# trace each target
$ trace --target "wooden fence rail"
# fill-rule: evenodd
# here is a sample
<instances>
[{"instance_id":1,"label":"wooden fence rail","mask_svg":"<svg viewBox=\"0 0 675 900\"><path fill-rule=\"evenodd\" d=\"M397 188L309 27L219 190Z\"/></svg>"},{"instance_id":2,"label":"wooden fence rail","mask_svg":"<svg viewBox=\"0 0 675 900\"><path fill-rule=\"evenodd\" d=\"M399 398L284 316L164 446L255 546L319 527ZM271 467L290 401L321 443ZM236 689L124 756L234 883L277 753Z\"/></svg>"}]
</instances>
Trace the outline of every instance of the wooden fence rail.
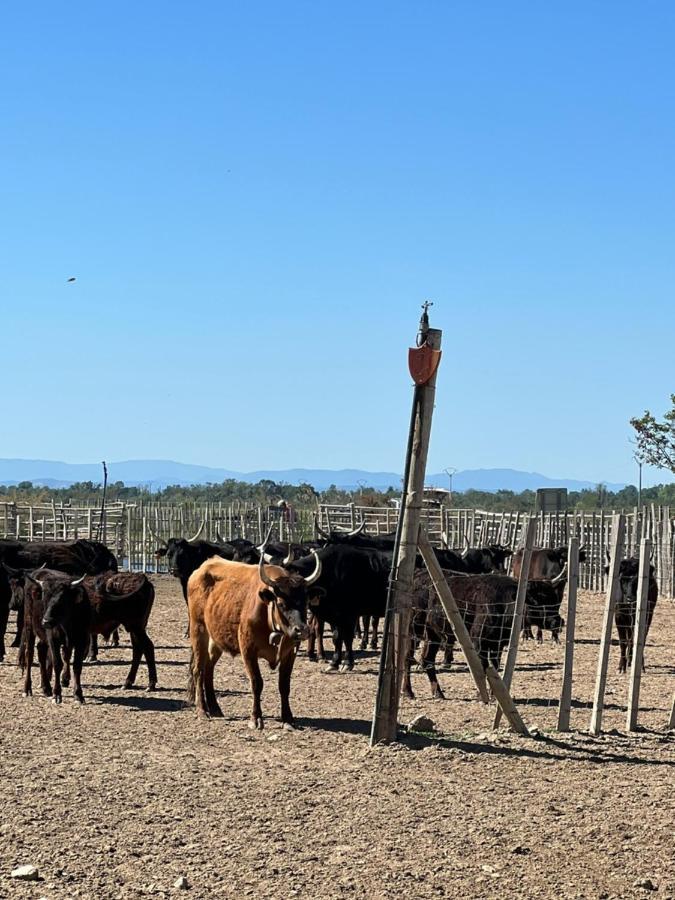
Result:
<instances>
[{"instance_id":1,"label":"wooden fence rail","mask_svg":"<svg viewBox=\"0 0 675 900\"><path fill-rule=\"evenodd\" d=\"M0 535L6 538L52 541L85 538L102 540L115 552L122 566L137 571L166 572L166 564L155 559L156 540L176 536L190 537L205 523L201 537L212 540L244 537L259 544L271 524L275 539L305 540L314 537L314 510L281 511L275 506L261 506L249 502L168 504L152 501L107 503L101 523L101 506L48 503L30 505L10 502L0 503ZM473 547L497 542L514 550L522 544L530 515L522 512L490 512L478 509L459 509L428 505L422 512L422 525L432 545L464 548L466 540ZM539 513L534 546L545 547L565 545L571 536L577 537L587 556L579 568L579 588L603 592L606 587L606 548L611 544L613 511ZM650 540L653 550L652 559L661 596L675 597L675 520L669 507L650 505L625 512L625 534L620 552L637 557L642 539ZM364 523L368 534L389 534L397 528L398 510L394 507L372 507L322 504L317 511L321 529L353 529Z\"/></svg>"}]
</instances>

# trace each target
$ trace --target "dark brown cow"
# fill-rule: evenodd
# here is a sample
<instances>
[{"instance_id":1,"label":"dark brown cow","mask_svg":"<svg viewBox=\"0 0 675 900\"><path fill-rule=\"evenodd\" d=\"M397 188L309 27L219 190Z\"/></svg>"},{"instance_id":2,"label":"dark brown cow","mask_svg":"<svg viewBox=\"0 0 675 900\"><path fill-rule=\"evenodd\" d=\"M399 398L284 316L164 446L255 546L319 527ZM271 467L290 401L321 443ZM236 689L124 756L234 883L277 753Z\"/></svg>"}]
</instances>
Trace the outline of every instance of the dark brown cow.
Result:
<instances>
[{"instance_id":1,"label":"dark brown cow","mask_svg":"<svg viewBox=\"0 0 675 900\"><path fill-rule=\"evenodd\" d=\"M307 578L280 566L267 565L262 557L257 567L216 557L206 561L191 576L188 582L188 605L192 651L188 697L196 702L198 714L206 716L223 716L216 698L213 679L215 665L224 651L234 656L241 654L251 684L253 705L250 727L260 729L264 726L260 701L263 685L258 659L267 659L271 669L279 668L279 689L281 700L281 720L286 728L293 728L293 717L289 702L290 682L298 643L307 636L306 611L308 602L324 592L318 587L312 587L321 574L321 563L315 552L315 571Z\"/></svg>"},{"instance_id":2,"label":"dark brown cow","mask_svg":"<svg viewBox=\"0 0 675 900\"><path fill-rule=\"evenodd\" d=\"M13 573L10 577L13 608L24 605L24 623L21 656L25 671L24 696L32 696L32 665L36 639L42 689L45 695L52 696L55 703L62 703L61 686L67 686L70 680L70 658L72 662L75 700L84 702L81 684L81 671L89 640L90 606L82 584L83 578L75 579L59 571L42 569L32 572ZM54 685L52 690L48 658L54 678Z\"/></svg>"},{"instance_id":3,"label":"dark brown cow","mask_svg":"<svg viewBox=\"0 0 675 900\"><path fill-rule=\"evenodd\" d=\"M156 689L157 679L154 645L147 633L147 624L153 605L155 593L153 585L144 574L110 572L101 575L85 577L84 584L92 610L90 629L91 637L89 658L94 661L97 657L97 635L101 635L106 639L121 625L129 632L132 646L132 664L124 685L125 689L130 689L135 681L141 659L145 657L148 670L148 692Z\"/></svg>"},{"instance_id":4,"label":"dark brown cow","mask_svg":"<svg viewBox=\"0 0 675 900\"><path fill-rule=\"evenodd\" d=\"M513 578L498 574L472 575L456 575L445 571L446 579L484 668L490 664L498 671L502 652L509 639L513 618L518 584ZM410 680L410 668L414 660L413 651L416 638L424 642L422 666L432 684L432 697L443 698L435 670L435 656L441 644L454 645L455 637L442 609L428 571L419 569L415 573L413 587L413 604L415 612L409 653L407 657L402 691L410 698L414 697Z\"/></svg>"},{"instance_id":5,"label":"dark brown cow","mask_svg":"<svg viewBox=\"0 0 675 900\"><path fill-rule=\"evenodd\" d=\"M615 614L615 620L619 638L620 652L619 672L625 672L632 664L633 647L639 585L639 560L635 558L620 560L619 578L621 594L616 603ZM647 612L645 628L645 642L646 642L658 597L658 587L654 574L654 566L650 565L649 570L649 581L647 601ZM645 665L643 656L643 671Z\"/></svg>"}]
</instances>

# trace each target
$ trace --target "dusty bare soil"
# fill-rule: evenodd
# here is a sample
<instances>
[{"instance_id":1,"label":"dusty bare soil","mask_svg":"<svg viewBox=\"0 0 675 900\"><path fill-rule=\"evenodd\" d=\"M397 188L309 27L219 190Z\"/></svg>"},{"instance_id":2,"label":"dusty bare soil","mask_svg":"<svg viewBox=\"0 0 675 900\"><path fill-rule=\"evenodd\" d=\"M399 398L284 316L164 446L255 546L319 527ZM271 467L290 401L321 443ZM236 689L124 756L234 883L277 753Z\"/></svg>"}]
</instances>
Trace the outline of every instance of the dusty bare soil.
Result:
<instances>
[{"instance_id":1,"label":"dusty bare soil","mask_svg":"<svg viewBox=\"0 0 675 900\"><path fill-rule=\"evenodd\" d=\"M152 896L287 898L511 897L560 898L675 897L675 735L665 730L675 683L675 603L660 600L647 647L640 720L646 730L631 737L625 733L626 677L617 675L618 648L613 649L603 736L594 739L587 735L603 602L599 595L580 595L572 735L554 733L563 648L550 642L524 645L513 689L525 721L541 730L537 740L490 732L494 709L481 706L462 661L440 677L448 699L431 702L425 675L413 676L418 700L402 702L402 722L423 711L437 722L438 737L404 737L394 746L369 750L368 738L378 666L374 653L362 655L353 674L328 674L299 655L293 679L292 703L300 727L294 734L280 730L275 676L267 674L262 704L268 720L262 734L247 729L251 701L240 660L223 659L216 672L225 719L203 723L183 703L188 654L184 638L185 610L176 581L160 576L150 630L158 650L160 691L145 694L146 672L141 669L138 691L121 690L130 655L127 640L118 650L102 650L99 664L87 666L83 677L86 705L80 709L68 694L60 708L38 695L24 700L14 650L0 670L0 788L3 801L0 823L0 898L132 898ZM42 881L19 884L8 877L15 865L36 864ZM187 893L172 887L181 874L190 880ZM634 885L649 878L655 890Z\"/></svg>"}]
</instances>

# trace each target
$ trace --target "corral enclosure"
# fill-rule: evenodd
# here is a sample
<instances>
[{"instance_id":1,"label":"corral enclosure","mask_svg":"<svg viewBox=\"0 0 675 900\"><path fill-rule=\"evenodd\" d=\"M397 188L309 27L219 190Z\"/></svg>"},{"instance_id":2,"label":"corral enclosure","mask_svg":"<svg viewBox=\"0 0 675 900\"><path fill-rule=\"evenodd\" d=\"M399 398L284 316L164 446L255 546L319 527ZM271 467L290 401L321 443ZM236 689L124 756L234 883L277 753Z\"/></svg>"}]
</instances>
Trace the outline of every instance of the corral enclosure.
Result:
<instances>
[{"instance_id":1,"label":"corral enclosure","mask_svg":"<svg viewBox=\"0 0 675 900\"><path fill-rule=\"evenodd\" d=\"M659 897L675 896L672 828L675 733L667 728L675 683L675 605L666 594L672 579L672 524L668 510L648 508L628 515L623 552L635 553L642 537L652 538L662 592L647 639L637 733L626 731L629 676L617 673L618 649L612 646L601 735L589 734L605 601L604 554L613 530L607 514L538 517L537 545L556 546L577 535L590 553L581 571L577 611L570 733L556 731L566 639L520 642L511 693L532 737L494 729L495 704L482 705L462 654L458 652L451 668L438 667L444 700L432 700L426 673L413 671L414 699L402 698L399 719L404 724L422 713L433 721L433 731L405 734L390 747L367 747L378 675L378 653L362 650L351 673L330 673L299 651L290 695L299 728L291 734L279 728L276 675L263 670L265 731L249 731L250 687L240 659L223 658L216 671L216 686L225 719L202 722L184 700L190 645L184 634L186 611L177 580L155 572L157 538L201 532L208 538L246 536L257 542L271 523L284 539L309 537L315 528L312 512L301 513L291 523L272 508L165 507L109 505L101 531L123 564L152 573L158 596L148 627L157 649L159 692L142 692L148 675L142 665L136 691L121 689L131 656L128 644L101 650L100 662L84 667L85 706L79 709L68 695L60 708L38 695L24 700L14 649L0 667L4 728L0 734L0 766L6 809L0 831L0 897L125 898L174 895L176 878L187 876L190 896L314 897L642 897L656 886ZM429 507L423 517L436 546L498 543L515 547L522 541L528 517ZM7 507L0 513L6 536L40 539L98 536L99 510ZM396 525L397 510L350 506L319 508L319 526L325 529L365 526L370 534L388 534ZM7 873L25 862L36 865L44 881L35 886L10 880Z\"/></svg>"},{"instance_id":2,"label":"corral enclosure","mask_svg":"<svg viewBox=\"0 0 675 900\"><path fill-rule=\"evenodd\" d=\"M397 508L322 504L316 509L295 509L291 519L274 506L261 506L241 501L230 505L216 503L171 505L163 503L108 503L101 518L101 508L94 505L0 503L0 531L3 537L27 540L66 540L78 537L102 539L116 554L121 565L137 571L165 573L165 564L154 557L158 538L194 535L203 524L202 537L215 542L219 533L225 540L240 536L261 543L270 525L280 540L303 540L315 536L315 516L323 529L353 529L364 523L367 534L378 535L396 530L398 515ZM433 545L463 548L466 539L472 547L493 543L502 544L514 550L521 545L529 518L528 514L451 508L441 505L424 508L423 524ZM606 551L611 539L612 511L600 510L592 513L578 512L538 514L535 547L552 547L566 544L575 535L586 550L587 560L580 570L580 587L601 592L606 586ZM650 505L626 511L626 535L623 547L624 556L636 555L641 538L648 538L653 543L653 558L660 595L675 597L675 518L669 507Z\"/></svg>"},{"instance_id":3,"label":"corral enclosure","mask_svg":"<svg viewBox=\"0 0 675 900\"><path fill-rule=\"evenodd\" d=\"M85 706L79 709L68 695L60 708L39 696L23 699L14 650L0 669L3 727L0 733L0 774L4 803L0 835L0 896L15 898L131 898L177 895L172 883L185 874L193 897L397 898L402 897L666 897L675 895L672 830L675 735L665 728L675 677L675 610L671 601L659 602L647 645L640 717L644 732L625 733L626 676L616 674L617 650L612 650L603 735L587 735L604 598L599 593L580 592L571 735L554 733L563 647L550 641L522 645L512 690L525 721L541 731L535 740L491 730L495 707L481 705L462 658L439 676L447 700L429 700L426 676L413 674L416 700L402 700L403 723L423 712L437 723L434 735L405 736L388 748L367 749L378 663L374 652L360 654L353 674L328 674L300 651L290 694L300 728L293 734L280 729L275 677L264 670L266 729L258 734L247 729L251 695L240 659L223 659L215 676L225 719L202 722L183 703L189 648L184 636L185 606L175 579L156 576L157 601L148 627L157 647L160 691L145 694L146 671L142 667L137 691L121 690L129 661L129 643L101 651L100 663L84 667ZM34 885L10 881L8 872L22 863L36 864L43 881ZM650 880L657 893L639 886Z\"/></svg>"}]
</instances>

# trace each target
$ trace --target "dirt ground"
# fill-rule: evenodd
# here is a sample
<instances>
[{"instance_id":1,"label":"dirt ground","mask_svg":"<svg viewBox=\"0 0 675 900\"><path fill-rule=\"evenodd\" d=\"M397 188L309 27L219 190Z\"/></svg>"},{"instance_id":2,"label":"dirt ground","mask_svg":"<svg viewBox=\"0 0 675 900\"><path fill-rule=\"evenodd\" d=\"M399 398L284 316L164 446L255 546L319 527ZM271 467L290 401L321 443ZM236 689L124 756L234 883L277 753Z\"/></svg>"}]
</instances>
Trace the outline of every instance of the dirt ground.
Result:
<instances>
[{"instance_id":1,"label":"dirt ground","mask_svg":"<svg viewBox=\"0 0 675 900\"><path fill-rule=\"evenodd\" d=\"M146 694L147 673L142 668L137 691L121 689L130 657L128 640L117 650L105 649L83 675L86 706L79 708L68 693L61 707L39 696L23 699L15 649L0 669L1 730L0 735L0 898L135 898L154 896L285 898L590 898L675 897L675 733L665 731L675 684L675 601L659 601L646 652L639 735L625 734L626 677L617 675L618 648L613 647L603 736L587 735L603 604L602 596L584 593L579 600L572 734L554 732L563 646L524 644L512 689L525 721L540 730L535 740L490 731L495 708L481 705L462 660L439 677L448 699L432 702L424 674L413 676L418 699L402 702L402 723L423 712L436 721L438 737L404 737L393 747L368 749L378 664L373 652L360 656L352 674L329 674L299 654L290 697L300 728L289 734L279 727L276 677L267 673L263 700L267 728L260 734L249 730L250 695L240 659L222 659L216 673L225 719L201 723L183 701L188 661L184 604L176 581L160 575L149 630L158 652L160 690ZM13 882L9 872L23 863L38 866L40 882ZM172 887L178 876L188 877L188 892Z\"/></svg>"}]
</instances>

